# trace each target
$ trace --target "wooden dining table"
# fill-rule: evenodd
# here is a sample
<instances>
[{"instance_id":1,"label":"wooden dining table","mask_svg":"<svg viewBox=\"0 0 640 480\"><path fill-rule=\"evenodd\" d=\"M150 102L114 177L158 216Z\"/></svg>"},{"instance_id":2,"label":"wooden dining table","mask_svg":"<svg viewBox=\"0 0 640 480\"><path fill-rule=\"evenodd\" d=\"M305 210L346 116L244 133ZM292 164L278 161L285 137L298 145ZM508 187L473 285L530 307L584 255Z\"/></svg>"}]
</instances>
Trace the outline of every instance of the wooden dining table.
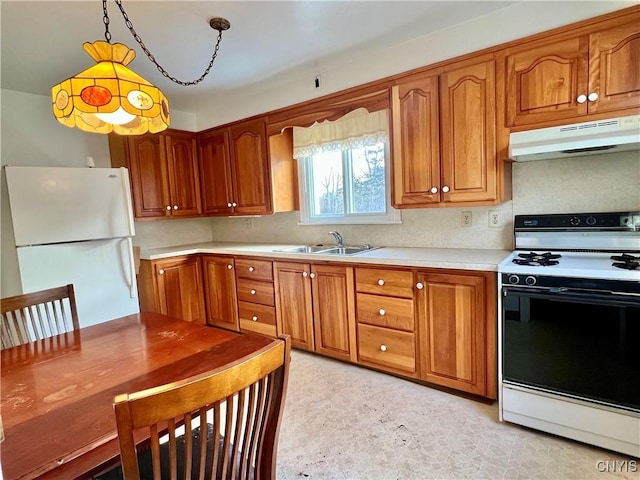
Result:
<instances>
[{"instance_id":1,"label":"wooden dining table","mask_svg":"<svg viewBox=\"0 0 640 480\"><path fill-rule=\"evenodd\" d=\"M151 388L202 373L241 358L270 344L274 340L266 336L238 333L180 320L156 313L139 313L43 340L3 350L1 354L1 413L5 439L0 445L3 480L26 479L89 478L100 469L117 462L119 453L113 403L115 395Z\"/></svg>"}]
</instances>

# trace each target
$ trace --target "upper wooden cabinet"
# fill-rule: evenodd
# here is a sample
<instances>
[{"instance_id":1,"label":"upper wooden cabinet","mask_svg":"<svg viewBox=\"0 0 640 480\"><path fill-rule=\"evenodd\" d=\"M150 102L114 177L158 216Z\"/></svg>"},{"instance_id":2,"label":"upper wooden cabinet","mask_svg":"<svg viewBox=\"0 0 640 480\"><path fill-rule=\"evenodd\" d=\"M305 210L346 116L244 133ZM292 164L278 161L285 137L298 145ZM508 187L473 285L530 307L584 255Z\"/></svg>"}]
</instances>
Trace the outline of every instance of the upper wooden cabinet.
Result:
<instances>
[{"instance_id":1,"label":"upper wooden cabinet","mask_svg":"<svg viewBox=\"0 0 640 480\"><path fill-rule=\"evenodd\" d=\"M572 119L580 122L582 116L605 113L620 115L635 114L640 103L640 21L634 21L587 34L559 40L539 40L533 44L508 49L506 59L506 123L508 127L549 123Z\"/></svg>"},{"instance_id":2,"label":"upper wooden cabinet","mask_svg":"<svg viewBox=\"0 0 640 480\"><path fill-rule=\"evenodd\" d=\"M415 75L401 79L392 89L393 149L393 204L400 208L434 206L446 204L468 203L480 205L497 203L501 200L498 190L498 176L500 171L497 158L495 62L492 57L485 57L478 62L455 65L426 74Z\"/></svg>"},{"instance_id":3,"label":"upper wooden cabinet","mask_svg":"<svg viewBox=\"0 0 640 480\"><path fill-rule=\"evenodd\" d=\"M157 218L195 216L200 214L200 187L195 134L170 130L161 134L147 134L139 136L129 136L109 135L109 144L112 166L126 166L129 170L132 191L134 214L135 218Z\"/></svg>"},{"instance_id":4,"label":"upper wooden cabinet","mask_svg":"<svg viewBox=\"0 0 640 480\"><path fill-rule=\"evenodd\" d=\"M273 212L272 205L270 173L266 133L266 125L264 119L238 123L221 129L215 129L200 135L198 141L200 156L201 183L203 195L203 210L205 214L244 215L254 215L269 214Z\"/></svg>"}]
</instances>

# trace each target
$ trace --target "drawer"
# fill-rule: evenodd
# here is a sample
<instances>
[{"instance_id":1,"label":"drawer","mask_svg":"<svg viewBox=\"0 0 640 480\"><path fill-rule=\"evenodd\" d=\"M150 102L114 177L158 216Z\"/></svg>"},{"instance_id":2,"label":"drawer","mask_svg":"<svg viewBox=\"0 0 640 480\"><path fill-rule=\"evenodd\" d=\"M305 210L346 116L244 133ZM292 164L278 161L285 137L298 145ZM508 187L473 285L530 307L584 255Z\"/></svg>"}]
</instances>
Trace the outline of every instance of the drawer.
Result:
<instances>
[{"instance_id":1,"label":"drawer","mask_svg":"<svg viewBox=\"0 0 640 480\"><path fill-rule=\"evenodd\" d=\"M414 301L411 299L400 298L358 293L357 296L357 322L362 323L406 331L414 333Z\"/></svg>"},{"instance_id":2,"label":"drawer","mask_svg":"<svg viewBox=\"0 0 640 480\"><path fill-rule=\"evenodd\" d=\"M273 307L241 301L239 304L240 325L241 331L248 331L276 337L276 319L275 308Z\"/></svg>"},{"instance_id":3,"label":"drawer","mask_svg":"<svg viewBox=\"0 0 640 480\"><path fill-rule=\"evenodd\" d=\"M362 324L358 324L357 328L358 334L358 361L364 364L400 372L406 375L416 376L415 334L395 330Z\"/></svg>"},{"instance_id":4,"label":"drawer","mask_svg":"<svg viewBox=\"0 0 640 480\"><path fill-rule=\"evenodd\" d=\"M356 277L356 288L358 292L407 298L414 298L413 272L404 270L389 270L359 267L355 269Z\"/></svg>"},{"instance_id":5,"label":"drawer","mask_svg":"<svg viewBox=\"0 0 640 480\"><path fill-rule=\"evenodd\" d=\"M274 290L274 286L272 283L250 280L240 278L237 282L237 286L238 300L253 303L271 306L275 306Z\"/></svg>"},{"instance_id":6,"label":"drawer","mask_svg":"<svg viewBox=\"0 0 640 480\"><path fill-rule=\"evenodd\" d=\"M235 264L237 277L242 278L247 278L256 280L273 281L273 274L272 261L266 260L240 259L236 259Z\"/></svg>"}]
</instances>

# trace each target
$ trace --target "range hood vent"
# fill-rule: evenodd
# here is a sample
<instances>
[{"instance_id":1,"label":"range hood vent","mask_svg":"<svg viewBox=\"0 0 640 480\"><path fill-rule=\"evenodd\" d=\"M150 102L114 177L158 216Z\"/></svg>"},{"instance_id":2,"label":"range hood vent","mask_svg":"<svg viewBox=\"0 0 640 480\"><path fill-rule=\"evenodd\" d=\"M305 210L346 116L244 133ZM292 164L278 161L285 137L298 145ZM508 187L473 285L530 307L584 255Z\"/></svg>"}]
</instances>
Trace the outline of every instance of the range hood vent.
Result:
<instances>
[{"instance_id":1,"label":"range hood vent","mask_svg":"<svg viewBox=\"0 0 640 480\"><path fill-rule=\"evenodd\" d=\"M516 161L544 160L564 157L614 153L616 152L640 149L640 115L634 115L625 117L580 123L568 125L511 133L509 146L510 158Z\"/></svg>"}]
</instances>

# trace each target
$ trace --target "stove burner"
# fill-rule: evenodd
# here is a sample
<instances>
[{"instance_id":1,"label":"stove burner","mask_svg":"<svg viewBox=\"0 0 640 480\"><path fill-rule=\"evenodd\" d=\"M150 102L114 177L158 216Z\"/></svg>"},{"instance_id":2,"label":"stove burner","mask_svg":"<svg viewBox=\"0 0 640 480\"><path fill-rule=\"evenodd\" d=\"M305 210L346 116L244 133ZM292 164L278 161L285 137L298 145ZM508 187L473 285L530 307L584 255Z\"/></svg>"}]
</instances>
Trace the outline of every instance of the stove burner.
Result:
<instances>
[{"instance_id":1,"label":"stove burner","mask_svg":"<svg viewBox=\"0 0 640 480\"><path fill-rule=\"evenodd\" d=\"M558 265L559 261L555 259L561 258L561 254L553 254L549 252L543 253L529 252L531 253L521 253L517 255L521 258L515 258L511 261L519 265L530 266L549 266Z\"/></svg>"},{"instance_id":2,"label":"stove burner","mask_svg":"<svg viewBox=\"0 0 640 480\"><path fill-rule=\"evenodd\" d=\"M640 257L635 256L626 254L622 254L620 255L616 255L609 257L614 260L611 266L627 270L640 270Z\"/></svg>"}]
</instances>

